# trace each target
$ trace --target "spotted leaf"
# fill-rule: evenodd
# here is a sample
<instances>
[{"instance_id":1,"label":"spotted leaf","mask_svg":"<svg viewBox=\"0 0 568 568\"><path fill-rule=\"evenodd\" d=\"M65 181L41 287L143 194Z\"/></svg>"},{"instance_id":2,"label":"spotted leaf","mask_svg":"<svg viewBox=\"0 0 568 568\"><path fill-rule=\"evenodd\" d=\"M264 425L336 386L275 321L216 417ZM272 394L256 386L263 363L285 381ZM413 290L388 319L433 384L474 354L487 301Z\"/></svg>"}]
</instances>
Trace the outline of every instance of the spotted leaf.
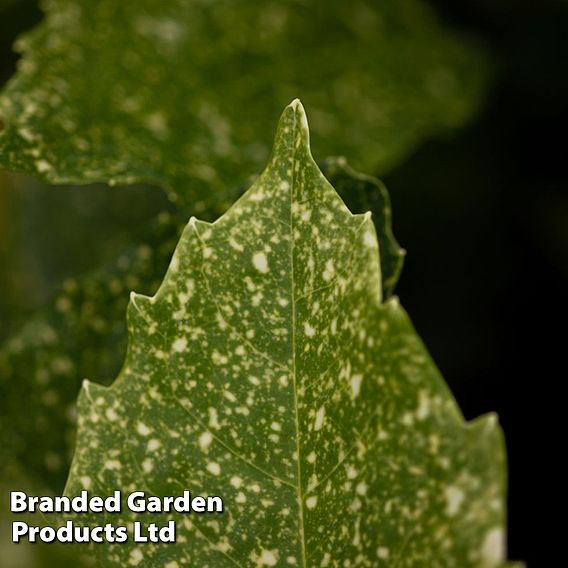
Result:
<instances>
[{"instance_id":1,"label":"spotted leaf","mask_svg":"<svg viewBox=\"0 0 568 568\"><path fill-rule=\"evenodd\" d=\"M123 250L108 264L80 278L67 280L49 304L31 318L0 347L0 462L7 465L0 472L1 481L19 480L21 475L11 466L24 467L28 477L57 494L63 487L70 463L75 434L75 401L84 376L96 377L99 382L108 384L120 369L124 356L126 340L124 313L128 299L125 291L133 287L146 293L155 293L184 225L178 216L163 212L136 239L138 243ZM381 250L383 289L391 289L401 269L403 253L391 232L389 194L378 179L355 172L343 158L331 158L323 164L324 172L353 212L372 211Z\"/></svg>"},{"instance_id":2,"label":"spotted leaf","mask_svg":"<svg viewBox=\"0 0 568 568\"><path fill-rule=\"evenodd\" d=\"M234 180L257 174L268 155L271 119L297 93L312 106L321 157L343 152L356 167L381 174L408 153L424 137L436 131L457 126L470 116L484 91L488 72L487 58L478 45L445 29L426 5L419 0L353 0L318 0L309 2L289 0L210 2L199 0L140 0L131 3L112 0L46 0L42 4L46 14L45 21L15 44L23 56L19 70L0 98L0 119L6 130L0 136L0 167L34 174L52 183L86 183L100 180L111 183L151 182L164 187L178 204L192 213L200 210L209 217L233 201Z\"/></svg>"},{"instance_id":3,"label":"spotted leaf","mask_svg":"<svg viewBox=\"0 0 568 568\"><path fill-rule=\"evenodd\" d=\"M159 496L177 495L187 488L195 494L221 495L225 504L224 514L137 514L124 511L111 517L115 524L177 521L177 543L150 546L133 543L95 547L102 566L432 566L493 568L504 566L504 523L505 461L502 435L493 415L466 424L440 375L395 297L383 302L378 241L370 214L352 215L311 158L306 117L297 100L283 112L269 166L232 208L212 225L192 218L182 234L163 283L154 297L132 294L128 310L129 345L123 370L111 388L85 382L80 395L78 444L65 493L72 496L85 488L95 494L140 490ZM105 519L93 516L88 521L99 524Z\"/></svg>"}]
</instances>

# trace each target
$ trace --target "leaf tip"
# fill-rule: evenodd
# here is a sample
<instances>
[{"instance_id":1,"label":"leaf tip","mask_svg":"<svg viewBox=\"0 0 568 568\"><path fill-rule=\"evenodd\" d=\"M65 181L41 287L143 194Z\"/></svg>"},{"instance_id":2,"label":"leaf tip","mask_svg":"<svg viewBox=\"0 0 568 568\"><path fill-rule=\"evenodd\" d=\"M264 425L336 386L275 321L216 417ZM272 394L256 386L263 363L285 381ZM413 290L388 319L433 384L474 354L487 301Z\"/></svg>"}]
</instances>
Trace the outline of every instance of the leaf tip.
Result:
<instances>
[{"instance_id":1,"label":"leaf tip","mask_svg":"<svg viewBox=\"0 0 568 568\"><path fill-rule=\"evenodd\" d=\"M137 315L141 315L143 318L149 303L152 304L157 300L155 300L156 296L151 297L131 291L129 298L129 303L127 313L128 322L133 321L129 318L137 317Z\"/></svg>"},{"instance_id":2,"label":"leaf tip","mask_svg":"<svg viewBox=\"0 0 568 568\"><path fill-rule=\"evenodd\" d=\"M86 401L92 402L93 400L93 395L92 390L93 386L96 386L89 380L85 378L82 382L80 396L84 397L88 400Z\"/></svg>"},{"instance_id":3,"label":"leaf tip","mask_svg":"<svg viewBox=\"0 0 568 568\"><path fill-rule=\"evenodd\" d=\"M298 147L302 146L309 151L310 146L309 137L309 127L305 109L299 98L296 98L284 109L279 122L277 130L274 150L276 154L284 147L294 151L298 149Z\"/></svg>"},{"instance_id":4,"label":"leaf tip","mask_svg":"<svg viewBox=\"0 0 568 568\"><path fill-rule=\"evenodd\" d=\"M300 99L299 98L295 98L288 106L294 109L295 110L298 108L304 110L303 104L302 104Z\"/></svg>"},{"instance_id":5,"label":"leaf tip","mask_svg":"<svg viewBox=\"0 0 568 568\"><path fill-rule=\"evenodd\" d=\"M290 108L293 110L296 121L297 128L304 132L309 133L309 128L306 111L302 103L299 98L295 98L290 104L288 108Z\"/></svg>"},{"instance_id":6,"label":"leaf tip","mask_svg":"<svg viewBox=\"0 0 568 568\"><path fill-rule=\"evenodd\" d=\"M500 423L498 414L495 412L488 412L466 422L466 427L475 430L483 432L491 432L500 430Z\"/></svg>"}]
</instances>

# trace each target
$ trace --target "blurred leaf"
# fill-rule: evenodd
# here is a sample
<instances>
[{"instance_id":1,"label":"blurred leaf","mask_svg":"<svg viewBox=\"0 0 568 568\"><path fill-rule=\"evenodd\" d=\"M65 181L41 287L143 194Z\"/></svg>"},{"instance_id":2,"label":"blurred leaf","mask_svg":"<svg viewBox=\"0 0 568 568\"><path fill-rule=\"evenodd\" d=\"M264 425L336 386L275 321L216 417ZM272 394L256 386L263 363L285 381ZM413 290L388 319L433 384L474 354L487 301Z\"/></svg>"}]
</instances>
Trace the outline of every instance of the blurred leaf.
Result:
<instances>
[{"instance_id":1,"label":"blurred leaf","mask_svg":"<svg viewBox=\"0 0 568 568\"><path fill-rule=\"evenodd\" d=\"M180 494L184 490L222 496L226 504L224 515L134 514L125 509L112 517L115 524L177 521L177 543L143 547L131 541L120 546L102 545L95 548L101 566L123 566L138 561L149 567L171 564L222 566L326 565L499 567L504 563L504 512L505 466L502 434L492 415L466 425L444 382L395 297L383 304L377 236L369 215L352 215L316 166L309 149L307 122L301 105L296 101L283 112L270 164L245 195L214 225L191 219L182 236L162 285L154 297L132 294L128 312L130 340L124 366L111 388L84 382L79 401L79 437L66 492L70 497L85 488L100 496L137 487L160 497ZM81 522L99 526L104 519L94 514L81 515Z\"/></svg>"},{"instance_id":2,"label":"blurred leaf","mask_svg":"<svg viewBox=\"0 0 568 568\"><path fill-rule=\"evenodd\" d=\"M106 263L132 242L136 242L141 227L156 216L156 212L172 206L163 194L150 187L133 186L109 191L107 186L95 185L84 187L60 187L54 190L34 178L0 171L0 285L0 344L43 306L48 302L65 278L82 275Z\"/></svg>"},{"instance_id":3,"label":"blurred leaf","mask_svg":"<svg viewBox=\"0 0 568 568\"><path fill-rule=\"evenodd\" d=\"M380 253L382 287L384 299L388 299L392 294L400 276L404 262L405 250L400 247L392 232L392 218L390 198L386 187L376 178L356 172L347 163L343 157L327 159L322 165L322 171L329 181L344 200L351 212L358 213L369 211L373 212L373 219L376 227Z\"/></svg>"},{"instance_id":4,"label":"blurred leaf","mask_svg":"<svg viewBox=\"0 0 568 568\"><path fill-rule=\"evenodd\" d=\"M0 87L13 75L18 57L11 48L16 37L41 21L42 15L35 0L0 0ZM3 123L0 119L0 131Z\"/></svg>"},{"instance_id":5,"label":"blurred leaf","mask_svg":"<svg viewBox=\"0 0 568 568\"><path fill-rule=\"evenodd\" d=\"M203 211L210 219L232 201L234 181L256 173L266 159L271 130L274 117L288 101L299 95L311 106L321 155L345 154L355 166L365 170L384 172L411 150L422 138L440 129L458 126L473 112L483 92L488 69L485 54L479 47L446 30L427 6L418 0L314 0L269 0L260 4L249 0L214 2L195 0L116 2L112 0L45 0L46 21L16 43L24 58L0 100L0 115L7 126L0 138L0 166L37 175L51 183L83 183L97 181L113 183L151 182L163 186L185 211Z\"/></svg>"},{"instance_id":6,"label":"blurred leaf","mask_svg":"<svg viewBox=\"0 0 568 568\"><path fill-rule=\"evenodd\" d=\"M87 375L109 382L117 370L117 364L125 351L124 315L129 290L135 288L151 293L156 290L178 237L179 220L164 213L160 219L150 226L139 244L122 252L110 266L77 280L69 279L51 304L25 325L19 333L6 342L0 351L0 461L6 465L3 475L10 464L21 464L27 472L55 491L61 491L67 474L75 427L75 402L81 379Z\"/></svg>"}]
</instances>

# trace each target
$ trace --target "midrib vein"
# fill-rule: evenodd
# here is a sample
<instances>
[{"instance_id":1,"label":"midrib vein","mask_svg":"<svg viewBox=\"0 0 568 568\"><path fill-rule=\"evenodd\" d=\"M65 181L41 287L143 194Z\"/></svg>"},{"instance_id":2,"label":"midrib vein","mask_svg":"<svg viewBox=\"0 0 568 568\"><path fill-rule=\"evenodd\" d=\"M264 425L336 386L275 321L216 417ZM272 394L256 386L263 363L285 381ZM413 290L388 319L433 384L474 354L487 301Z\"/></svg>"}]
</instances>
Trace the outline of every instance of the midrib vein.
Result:
<instances>
[{"instance_id":1,"label":"midrib vein","mask_svg":"<svg viewBox=\"0 0 568 568\"><path fill-rule=\"evenodd\" d=\"M296 369L296 307L294 277L294 225L293 204L294 188L296 176L296 142L297 124L296 109L294 109L293 138L292 161L292 173L290 187L290 228L291 236L290 240L291 288L292 322L292 380L294 395L295 423L296 435L297 477L297 497L300 515L299 524L302 560L301 565L305 568L307 565L305 541L304 512L302 490L302 474L300 448L300 433L298 407L298 399Z\"/></svg>"}]
</instances>

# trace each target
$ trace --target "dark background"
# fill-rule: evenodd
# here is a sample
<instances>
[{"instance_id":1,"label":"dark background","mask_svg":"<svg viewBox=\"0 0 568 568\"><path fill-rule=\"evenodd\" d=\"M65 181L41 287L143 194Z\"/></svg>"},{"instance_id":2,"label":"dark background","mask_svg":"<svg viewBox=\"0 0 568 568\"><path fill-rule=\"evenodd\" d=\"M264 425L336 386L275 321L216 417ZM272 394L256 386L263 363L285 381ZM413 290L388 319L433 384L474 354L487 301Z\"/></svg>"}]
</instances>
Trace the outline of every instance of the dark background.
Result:
<instances>
[{"instance_id":1,"label":"dark background","mask_svg":"<svg viewBox=\"0 0 568 568\"><path fill-rule=\"evenodd\" d=\"M496 78L479 118L450 139L426 143L404 164L384 178L393 199L395 234L409 254L397 293L455 394L467 419L489 411L497 411L506 435L509 459L509 557L527 561L529 567L566 565L563 504L567 475L556 458L565 452L563 416L559 398L566 379L566 326L565 295L568 290L568 143L568 3L542 1L522 3L494 0L437 0L433 3L450 23L486 40L497 63Z\"/></svg>"},{"instance_id":2,"label":"dark background","mask_svg":"<svg viewBox=\"0 0 568 568\"><path fill-rule=\"evenodd\" d=\"M563 529L560 500L566 482L554 458L563 452L561 394L567 376L563 357L566 342L564 296L568 288L568 174L566 160L568 116L568 2L539 1L525 4L504 0L430 0L448 24L478 37L489 46L496 66L495 78L482 110L471 123L450 137L424 143L399 167L383 177L392 195L395 233L408 254L398 294L456 396L467 419L496 410L507 436L510 468L509 509L509 557L526 561L530 567L562 564L564 545L554 531ZM9 48L15 36L42 18L35 2L20 0L6 10L0 20L0 85L13 73L16 58ZM87 228L76 227L78 242L89 237ZM68 262L62 272L71 272L88 268ZM143 207L134 221L142 221L147 214ZM99 197L99 208L107 207L107 200ZM61 257L72 256L72 250L62 250ZM149 198L148 212L156 203ZM63 234L58 246L66 247ZM549 516L556 507L560 516ZM61 195L58 207L67 198Z\"/></svg>"}]
</instances>

